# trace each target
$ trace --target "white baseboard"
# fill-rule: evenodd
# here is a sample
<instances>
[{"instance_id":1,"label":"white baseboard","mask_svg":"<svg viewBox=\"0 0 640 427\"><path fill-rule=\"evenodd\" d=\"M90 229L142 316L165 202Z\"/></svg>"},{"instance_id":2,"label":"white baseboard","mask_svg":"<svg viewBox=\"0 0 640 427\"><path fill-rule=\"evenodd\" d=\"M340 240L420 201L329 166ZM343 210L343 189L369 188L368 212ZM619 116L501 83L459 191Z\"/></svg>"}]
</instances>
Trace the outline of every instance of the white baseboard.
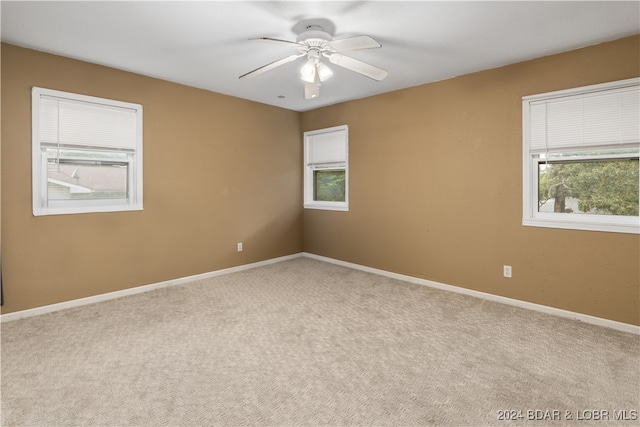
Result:
<instances>
[{"instance_id":1,"label":"white baseboard","mask_svg":"<svg viewBox=\"0 0 640 427\"><path fill-rule=\"evenodd\" d=\"M540 312L560 317L567 318L587 323L605 327L632 334L640 335L640 326L615 321L547 306L524 301L478 291L445 284L415 277L391 272L335 259L304 252L301 254L306 257L343 266L400 280L430 287L446 291L458 293L500 303Z\"/></svg>"},{"instance_id":2,"label":"white baseboard","mask_svg":"<svg viewBox=\"0 0 640 427\"><path fill-rule=\"evenodd\" d=\"M147 285L97 295L63 302L10 313L0 315L0 322L6 322L39 315L66 309L128 296L167 287L174 286L205 279L237 272L296 258L301 257L301 253L289 255L248 264L185 277L165 281Z\"/></svg>"},{"instance_id":3,"label":"white baseboard","mask_svg":"<svg viewBox=\"0 0 640 427\"><path fill-rule=\"evenodd\" d=\"M297 258L302 256L375 274L412 283L501 303L587 323L605 327L624 332L640 335L640 326L633 325L529 302L445 284L348 262L309 253L303 252L229 268L165 281L157 283L63 302L0 315L0 322L6 322L99 302L150 291L157 289L178 285L250 269Z\"/></svg>"}]
</instances>

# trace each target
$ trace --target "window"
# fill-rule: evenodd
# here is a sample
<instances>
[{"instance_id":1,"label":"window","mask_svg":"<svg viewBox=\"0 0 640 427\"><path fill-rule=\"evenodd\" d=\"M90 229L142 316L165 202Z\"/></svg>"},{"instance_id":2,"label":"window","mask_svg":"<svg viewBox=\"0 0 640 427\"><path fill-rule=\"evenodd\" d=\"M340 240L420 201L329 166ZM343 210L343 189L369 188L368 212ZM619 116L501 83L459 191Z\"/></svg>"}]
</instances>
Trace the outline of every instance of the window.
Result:
<instances>
[{"instance_id":1,"label":"window","mask_svg":"<svg viewBox=\"0 0 640 427\"><path fill-rule=\"evenodd\" d=\"M523 97L523 225L559 228L630 233L640 233L639 208L640 185L639 176L640 136L640 78L530 96Z\"/></svg>"},{"instance_id":2,"label":"window","mask_svg":"<svg viewBox=\"0 0 640 427\"><path fill-rule=\"evenodd\" d=\"M33 212L35 216L44 215L136 210L142 210L142 105L134 104L34 87L32 91L32 156Z\"/></svg>"},{"instance_id":3,"label":"window","mask_svg":"<svg viewBox=\"0 0 640 427\"><path fill-rule=\"evenodd\" d=\"M330 128L306 132L304 134L304 156L305 160L304 181L304 208L348 211L348 127L344 125Z\"/></svg>"}]
</instances>

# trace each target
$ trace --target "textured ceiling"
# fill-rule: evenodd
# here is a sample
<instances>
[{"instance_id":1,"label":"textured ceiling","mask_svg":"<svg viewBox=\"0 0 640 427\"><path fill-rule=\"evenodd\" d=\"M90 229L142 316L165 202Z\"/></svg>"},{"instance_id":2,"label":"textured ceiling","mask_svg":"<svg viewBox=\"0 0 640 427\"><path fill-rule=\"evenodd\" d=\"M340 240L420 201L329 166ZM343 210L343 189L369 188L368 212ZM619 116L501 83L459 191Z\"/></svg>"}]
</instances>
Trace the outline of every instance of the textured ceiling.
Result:
<instances>
[{"instance_id":1,"label":"textured ceiling","mask_svg":"<svg viewBox=\"0 0 640 427\"><path fill-rule=\"evenodd\" d=\"M81 1L65 2L1 1L1 35L4 42L121 69L297 111L302 111L435 81L620 38L640 32L640 1L471 2L323 1L143 2L122 1L114 2ZM294 41L308 24L320 24L337 39L367 34L382 44L381 48L348 52L350 56L388 71L389 75L380 83L325 61L336 74L322 85L319 98L305 101L299 71L305 60L299 59L251 79L239 80L239 75L297 52L286 46L248 40L257 37L270 37Z\"/></svg>"}]
</instances>

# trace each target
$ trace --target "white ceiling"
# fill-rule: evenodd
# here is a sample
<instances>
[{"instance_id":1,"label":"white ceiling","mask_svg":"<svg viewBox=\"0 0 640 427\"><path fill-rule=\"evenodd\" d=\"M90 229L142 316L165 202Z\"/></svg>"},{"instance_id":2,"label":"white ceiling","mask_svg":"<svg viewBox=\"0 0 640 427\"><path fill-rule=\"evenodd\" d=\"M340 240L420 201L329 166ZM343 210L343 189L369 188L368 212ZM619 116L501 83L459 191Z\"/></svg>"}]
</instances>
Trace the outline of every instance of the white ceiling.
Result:
<instances>
[{"instance_id":1,"label":"white ceiling","mask_svg":"<svg viewBox=\"0 0 640 427\"><path fill-rule=\"evenodd\" d=\"M86 1L63 2L1 1L1 37L4 42L95 63L297 111L302 111L422 84L577 48L640 33L640 1L527 1L494 2L424 1L403 2L393 1L246 1L108 2ZM353 51L348 55L389 71L387 78L378 82L327 62L335 74L322 85L319 98L305 101L299 71L305 60L300 59L250 79L238 80L239 75L297 52L285 46L247 39L259 37L270 37L294 41L307 25L319 23L337 39L367 34L382 44L382 48Z\"/></svg>"}]
</instances>

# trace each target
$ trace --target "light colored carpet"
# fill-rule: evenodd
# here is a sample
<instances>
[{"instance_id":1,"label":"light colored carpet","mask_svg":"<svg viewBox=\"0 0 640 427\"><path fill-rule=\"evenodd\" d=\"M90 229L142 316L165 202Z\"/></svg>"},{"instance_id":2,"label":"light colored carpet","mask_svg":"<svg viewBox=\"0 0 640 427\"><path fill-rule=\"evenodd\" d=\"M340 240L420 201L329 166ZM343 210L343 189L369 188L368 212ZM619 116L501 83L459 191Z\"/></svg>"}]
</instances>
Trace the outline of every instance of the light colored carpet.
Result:
<instances>
[{"instance_id":1,"label":"light colored carpet","mask_svg":"<svg viewBox=\"0 0 640 427\"><path fill-rule=\"evenodd\" d=\"M2 324L2 424L43 426L98 425L108 426L279 425L554 425L638 425L638 420L616 421L614 416L632 418L640 403L640 337L582 323L412 284L306 258L298 258L238 273ZM559 410L561 420L529 421L527 410ZM498 420L503 410L522 411L523 418L515 422ZM575 420L593 414L592 410L607 410L607 422ZM567 410L574 419L566 421Z\"/></svg>"}]
</instances>

